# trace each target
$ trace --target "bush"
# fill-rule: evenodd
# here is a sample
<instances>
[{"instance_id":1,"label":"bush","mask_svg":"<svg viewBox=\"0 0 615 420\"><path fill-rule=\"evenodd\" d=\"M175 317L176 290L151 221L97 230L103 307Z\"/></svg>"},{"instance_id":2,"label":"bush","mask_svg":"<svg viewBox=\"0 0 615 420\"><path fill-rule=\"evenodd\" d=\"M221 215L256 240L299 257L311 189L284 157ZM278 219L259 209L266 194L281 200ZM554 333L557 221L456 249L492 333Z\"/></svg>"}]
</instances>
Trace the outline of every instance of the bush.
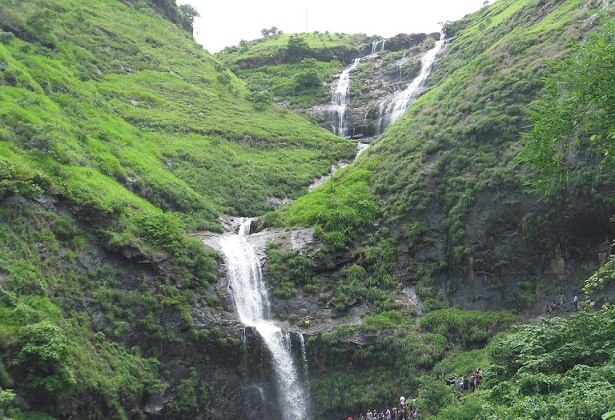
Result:
<instances>
[{"instance_id":1,"label":"bush","mask_svg":"<svg viewBox=\"0 0 615 420\"><path fill-rule=\"evenodd\" d=\"M318 73L315 69L309 69L300 72L296 74L293 78L293 90L295 94L300 93L307 90L318 88L323 84Z\"/></svg>"},{"instance_id":2,"label":"bush","mask_svg":"<svg viewBox=\"0 0 615 420\"><path fill-rule=\"evenodd\" d=\"M442 334L452 343L458 343L464 346L480 344L484 344L499 331L510 325L513 321L514 317L511 313L503 311L497 312L467 311L454 308L448 308L435 311L427 314L421 319L420 323L421 329L430 332Z\"/></svg>"},{"instance_id":3,"label":"bush","mask_svg":"<svg viewBox=\"0 0 615 420\"><path fill-rule=\"evenodd\" d=\"M19 194L28 197L39 197L49 185L47 177L38 171L34 170L30 170L26 168L5 160L0 160L0 199L6 198L9 194Z\"/></svg>"},{"instance_id":4,"label":"bush","mask_svg":"<svg viewBox=\"0 0 615 420\"><path fill-rule=\"evenodd\" d=\"M66 336L61 328L46 321L38 323L24 326L19 330L19 338L21 346L21 350L15 360L16 364L26 372L27 381L26 388L35 393L41 392L53 401L60 396L70 393L76 384L72 368L72 359L69 353Z\"/></svg>"}]
</instances>

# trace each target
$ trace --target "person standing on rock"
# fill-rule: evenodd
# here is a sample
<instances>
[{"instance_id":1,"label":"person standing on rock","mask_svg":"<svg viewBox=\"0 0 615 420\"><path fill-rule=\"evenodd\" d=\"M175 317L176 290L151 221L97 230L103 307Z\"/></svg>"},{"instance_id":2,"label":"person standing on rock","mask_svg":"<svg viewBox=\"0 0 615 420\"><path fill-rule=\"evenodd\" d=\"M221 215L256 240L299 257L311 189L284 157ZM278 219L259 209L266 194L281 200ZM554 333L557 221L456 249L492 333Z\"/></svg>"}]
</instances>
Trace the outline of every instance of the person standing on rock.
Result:
<instances>
[{"instance_id":1,"label":"person standing on rock","mask_svg":"<svg viewBox=\"0 0 615 420\"><path fill-rule=\"evenodd\" d=\"M566 298L564 294L562 292L559 297L560 307L560 308L562 311L564 310L564 306L566 302Z\"/></svg>"}]
</instances>

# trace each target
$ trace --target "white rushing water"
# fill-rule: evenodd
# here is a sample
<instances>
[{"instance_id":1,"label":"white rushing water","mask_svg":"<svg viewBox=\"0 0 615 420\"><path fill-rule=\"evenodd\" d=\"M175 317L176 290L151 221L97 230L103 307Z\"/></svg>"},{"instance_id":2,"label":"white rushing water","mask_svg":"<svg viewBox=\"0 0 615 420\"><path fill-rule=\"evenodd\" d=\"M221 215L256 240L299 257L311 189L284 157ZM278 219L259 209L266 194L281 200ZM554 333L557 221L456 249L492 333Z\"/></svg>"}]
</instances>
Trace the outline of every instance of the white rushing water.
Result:
<instances>
[{"instance_id":1,"label":"white rushing water","mask_svg":"<svg viewBox=\"0 0 615 420\"><path fill-rule=\"evenodd\" d=\"M436 60L437 55L441 50L445 42L444 37L442 34L439 41L437 41L432 49L427 52L421 59L421 69L419 75L411 81L405 89L396 93L393 97L381 103L380 108L381 116L378 125L378 132L381 133L386 127L401 117L407 108L418 96L423 90L424 83L431 71L432 66Z\"/></svg>"},{"instance_id":2,"label":"white rushing water","mask_svg":"<svg viewBox=\"0 0 615 420\"><path fill-rule=\"evenodd\" d=\"M229 284L229 290L233 298L239 319L245 326L254 327L261 336L273 359L272 364L275 369L280 408L284 420L309 418L307 391L300 378L292 356L290 342L290 335L283 332L270 318L270 304L266 288L262 276L259 259L254 248L247 240L252 219L244 218L237 234L225 236L221 239L220 244L227 268L227 276Z\"/></svg>"},{"instance_id":3,"label":"white rushing water","mask_svg":"<svg viewBox=\"0 0 615 420\"><path fill-rule=\"evenodd\" d=\"M346 69L342 72L333 92L332 97L331 112L332 116L331 120L332 124L333 132L337 135L342 137L346 135L347 128L346 127L346 111L350 101L349 89L350 91L351 72L360 64L361 58L357 58L350 67Z\"/></svg>"},{"instance_id":4,"label":"white rushing water","mask_svg":"<svg viewBox=\"0 0 615 420\"><path fill-rule=\"evenodd\" d=\"M346 113L351 100L350 91L351 73L362 61L376 57L378 52L383 51L386 40L381 40L372 42L371 51L369 55L359 58L354 59L353 64L342 72L335 87L332 91L332 98L330 108L330 121L333 133L339 136L344 137L348 135L347 131L347 120Z\"/></svg>"}]
</instances>

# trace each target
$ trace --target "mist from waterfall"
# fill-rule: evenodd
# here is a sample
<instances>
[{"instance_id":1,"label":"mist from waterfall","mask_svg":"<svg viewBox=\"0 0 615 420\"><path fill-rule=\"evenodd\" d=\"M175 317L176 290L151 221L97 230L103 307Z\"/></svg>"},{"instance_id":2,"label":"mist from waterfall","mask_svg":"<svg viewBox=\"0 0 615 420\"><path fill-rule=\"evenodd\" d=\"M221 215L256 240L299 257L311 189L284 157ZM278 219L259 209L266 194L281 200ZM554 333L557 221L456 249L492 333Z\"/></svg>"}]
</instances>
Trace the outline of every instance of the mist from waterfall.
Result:
<instances>
[{"instance_id":1,"label":"mist from waterfall","mask_svg":"<svg viewBox=\"0 0 615 420\"><path fill-rule=\"evenodd\" d=\"M270 302L262 275L259 258L254 248L247 240L252 219L242 218L238 234L226 235L220 239L220 245L226 264L229 287L239 319L246 327L253 327L261 336L272 357L272 364L275 371L280 410L283 420L310 418L308 395L306 387L301 379L291 351L290 334L284 333L270 318Z\"/></svg>"}]
</instances>

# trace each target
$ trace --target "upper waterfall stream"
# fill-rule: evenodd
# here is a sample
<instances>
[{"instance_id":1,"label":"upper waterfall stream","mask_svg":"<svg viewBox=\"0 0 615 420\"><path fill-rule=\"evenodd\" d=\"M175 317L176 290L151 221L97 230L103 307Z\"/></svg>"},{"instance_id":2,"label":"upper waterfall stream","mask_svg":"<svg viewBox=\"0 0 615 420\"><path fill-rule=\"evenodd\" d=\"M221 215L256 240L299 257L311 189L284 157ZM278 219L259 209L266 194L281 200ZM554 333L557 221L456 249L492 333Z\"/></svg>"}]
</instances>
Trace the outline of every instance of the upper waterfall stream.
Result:
<instances>
[{"instance_id":1,"label":"upper waterfall stream","mask_svg":"<svg viewBox=\"0 0 615 420\"><path fill-rule=\"evenodd\" d=\"M445 40L442 34L440 38L436 43L433 48L426 53L421 59L421 69L419 73L404 90L396 92L393 97L382 102L380 107L381 111L381 116L378 123L379 129L378 128L379 135L389 125L401 117L407 108L418 96L423 90L423 85L429 74L438 54L444 45Z\"/></svg>"},{"instance_id":2,"label":"upper waterfall stream","mask_svg":"<svg viewBox=\"0 0 615 420\"><path fill-rule=\"evenodd\" d=\"M375 58L378 52L384 50L385 40L381 40L372 42L371 53L364 57L354 59L353 64L341 73L337 83L332 90L332 97L329 114L329 119L331 127L331 131L338 136L345 137L349 135L348 131L347 108L351 103L350 88L352 71L360 64L364 61Z\"/></svg>"}]
</instances>

